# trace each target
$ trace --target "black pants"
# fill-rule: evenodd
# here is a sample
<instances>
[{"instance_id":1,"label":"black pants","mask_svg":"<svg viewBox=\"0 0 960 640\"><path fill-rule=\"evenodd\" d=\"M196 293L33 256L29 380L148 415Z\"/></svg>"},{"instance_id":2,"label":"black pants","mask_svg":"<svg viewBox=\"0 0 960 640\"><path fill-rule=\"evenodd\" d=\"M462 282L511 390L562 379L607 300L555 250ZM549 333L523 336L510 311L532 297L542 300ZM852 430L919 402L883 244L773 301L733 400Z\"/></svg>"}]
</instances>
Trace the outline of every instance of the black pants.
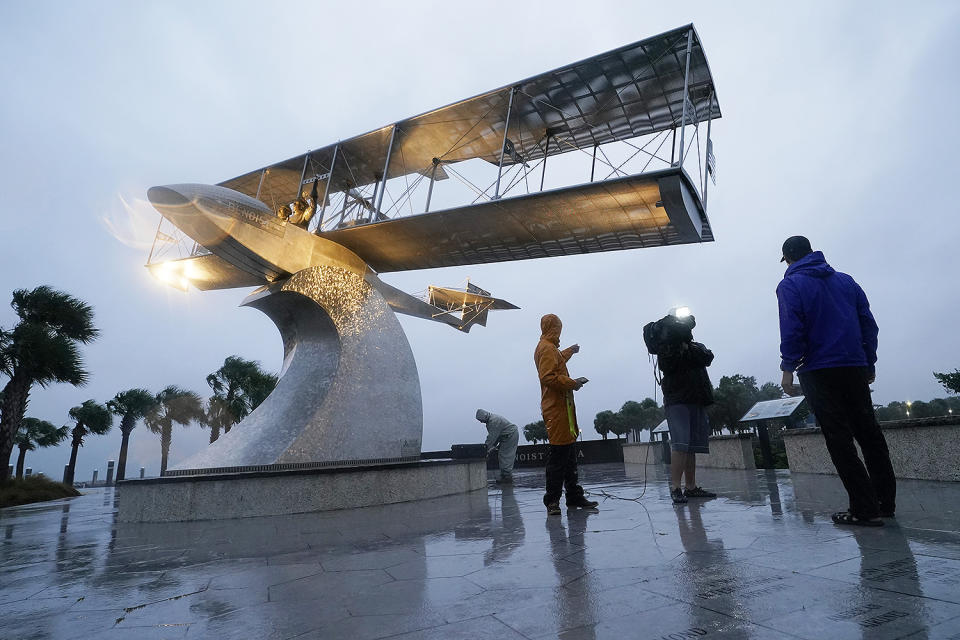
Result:
<instances>
[{"instance_id":1,"label":"black pants","mask_svg":"<svg viewBox=\"0 0 960 640\"><path fill-rule=\"evenodd\" d=\"M548 458L546 466L546 492L544 496L544 504L558 503L563 489L565 489L567 503L576 502L583 498L584 490L578 483L577 463L578 451L576 443L566 445L549 445Z\"/></svg>"},{"instance_id":2,"label":"black pants","mask_svg":"<svg viewBox=\"0 0 960 640\"><path fill-rule=\"evenodd\" d=\"M875 417L868 381L868 369L864 367L836 367L800 373L799 380L806 398L820 425L829 453L849 497L849 512L860 518L874 518L881 512L895 511L896 481L885 439ZM860 445L864 460L860 460L854 442Z\"/></svg>"}]
</instances>

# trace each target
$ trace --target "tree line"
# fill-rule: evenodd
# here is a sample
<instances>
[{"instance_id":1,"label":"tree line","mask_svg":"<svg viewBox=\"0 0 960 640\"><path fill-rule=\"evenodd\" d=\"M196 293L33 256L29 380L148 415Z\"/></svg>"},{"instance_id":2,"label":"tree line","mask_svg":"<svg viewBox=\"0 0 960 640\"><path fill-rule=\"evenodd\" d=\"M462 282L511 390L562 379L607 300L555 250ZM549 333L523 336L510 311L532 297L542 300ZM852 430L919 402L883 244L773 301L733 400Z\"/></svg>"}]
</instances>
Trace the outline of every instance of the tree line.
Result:
<instances>
[{"instance_id":1,"label":"tree line","mask_svg":"<svg viewBox=\"0 0 960 640\"><path fill-rule=\"evenodd\" d=\"M14 291L11 304L19 321L9 330L0 327L0 372L6 381L0 392L0 481L9 478L9 463L14 447L19 449L16 467L17 478L23 476L26 453L37 448L54 446L71 437L71 453L64 477L64 483L73 484L78 452L88 435L104 435L112 429L115 416L120 420L121 442L115 479L124 480L130 434L141 420L149 431L160 436L161 452L161 475L166 471L174 424L185 426L195 422L210 430L210 443L215 441L256 408L277 385L278 377L261 369L259 363L234 356L227 357L222 366L205 378L213 393L205 401L195 392L171 384L155 394L141 387L121 391L104 404L90 398L69 411L70 424L59 427L50 422L25 415L31 389L62 382L81 388L89 382L78 346L94 341L99 335L91 305L45 285L31 290Z\"/></svg>"}]
</instances>

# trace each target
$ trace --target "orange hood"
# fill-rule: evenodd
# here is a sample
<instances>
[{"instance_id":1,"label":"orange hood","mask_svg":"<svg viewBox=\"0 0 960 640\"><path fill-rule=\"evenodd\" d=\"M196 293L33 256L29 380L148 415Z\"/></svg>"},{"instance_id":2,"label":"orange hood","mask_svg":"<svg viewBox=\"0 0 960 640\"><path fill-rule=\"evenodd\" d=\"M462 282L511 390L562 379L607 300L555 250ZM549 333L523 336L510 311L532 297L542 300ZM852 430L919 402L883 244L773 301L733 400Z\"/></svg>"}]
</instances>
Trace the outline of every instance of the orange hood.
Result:
<instances>
[{"instance_id":1,"label":"orange hood","mask_svg":"<svg viewBox=\"0 0 960 640\"><path fill-rule=\"evenodd\" d=\"M541 319L541 338L550 342L559 347L562 324L558 316L551 314L546 314Z\"/></svg>"}]
</instances>

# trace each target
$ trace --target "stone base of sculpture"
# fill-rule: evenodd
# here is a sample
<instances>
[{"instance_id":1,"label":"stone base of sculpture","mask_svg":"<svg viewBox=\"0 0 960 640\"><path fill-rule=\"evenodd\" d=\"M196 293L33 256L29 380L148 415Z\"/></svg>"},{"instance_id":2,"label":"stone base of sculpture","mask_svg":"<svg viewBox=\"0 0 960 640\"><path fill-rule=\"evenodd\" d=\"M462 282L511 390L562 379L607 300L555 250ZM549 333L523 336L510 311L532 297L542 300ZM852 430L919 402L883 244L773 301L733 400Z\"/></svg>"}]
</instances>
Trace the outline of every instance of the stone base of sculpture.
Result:
<instances>
[{"instance_id":1,"label":"stone base of sculpture","mask_svg":"<svg viewBox=\"0 0 960 640\"><path fill-rule=\"evenodd\" d=\"M485 489L487 485L486 459L432 460L387 464L295 470L173 476L159 478L126 480L118 483L117 522L173 522L281 515L363 507L419 500Z\"/></svg>"}]
</instances>

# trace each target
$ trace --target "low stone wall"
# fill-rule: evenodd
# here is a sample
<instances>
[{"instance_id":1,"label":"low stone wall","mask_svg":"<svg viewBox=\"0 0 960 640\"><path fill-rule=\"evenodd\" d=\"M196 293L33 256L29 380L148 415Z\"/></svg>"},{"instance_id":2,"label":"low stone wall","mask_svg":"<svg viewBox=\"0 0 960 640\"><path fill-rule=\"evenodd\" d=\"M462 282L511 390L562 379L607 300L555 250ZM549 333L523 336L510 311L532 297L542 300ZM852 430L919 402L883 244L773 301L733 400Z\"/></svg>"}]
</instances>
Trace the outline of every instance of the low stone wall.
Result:
<instances>
[{"instance_id":1,"label":"low stone wall","mask_svg":"<svg viewBox=\"0 0 960 640\"><path fill-rule=\"evenodd\" d=\"M618 462L623 460L620 446L623 440L612 438L605 440L584 440L576 442L578 459L578 464L592 464ZM545 467L548 456L549 444L537 444L535 445L518 445L515 461L515 468ZM489 453L487 466L489 470L499 469L498 451Z\"/></svg>"},{"instance_id":2,"label":"low stone wall","mask_svg":"<svg viewBox=\"0 0 960 640\"><path fill-rule=\"evenodd\" d=\"M889 449L894 470L897 477L941 481L960 481L960 418L940 418L883 423L881 427ZM824 439L818 426L800 429L788 429L782 433L791 473L837 474L827 450Z\"/></svg>"},{"instance_id":3,"label":"low stone wall","mask_svg":"<svg viewBox=\"0 0 960 640\"><path fill-rule=\"evenodd\" d=\"M644 464L659 465L664 464L663 453L663 444L660 442L644 442L640 443L625 443L622 445L623 457L624 464Z\"/></svg>"},{"instance_id":4,"label":"low stone wall","mask_svg":"<svg viewBox=\"0 0 960 640\"><path fill-rule=\"evenodd\" d=\"M482 489L488 486L484 459L436 460L351 467L198 475L125 480L117 484L118 522L161 522L207 520L291 514L360 507L418 500Z\"/></svg>"},{"instance_id":5,"label":"low stone wall","mask_svg":"<svg viewBox=\"0 0 960 640\"><path fill-rule=\"evenodd\" d=\"M752 443L753 435L749 433L739 434L714 436L709 438L709 444L710 454L697 454L697 466L705 468L740 469L754 470L756 467Z\"/></svg>"},{"instance_id":6,"label":"low stone wall","mask_svg":"<svg viewBox=\"0 0 960 640\"><path fill-rule=\"evenodd\" d=\"M752 470L756 468L754 459L751 433L730 435L714 436L709 439L710 454L697 454L697 467L702 468L747 469ZM623 461L627 464L664 464L661 442L653 443L628 443L623 445Z\"/></svg>"}]
</instances>

